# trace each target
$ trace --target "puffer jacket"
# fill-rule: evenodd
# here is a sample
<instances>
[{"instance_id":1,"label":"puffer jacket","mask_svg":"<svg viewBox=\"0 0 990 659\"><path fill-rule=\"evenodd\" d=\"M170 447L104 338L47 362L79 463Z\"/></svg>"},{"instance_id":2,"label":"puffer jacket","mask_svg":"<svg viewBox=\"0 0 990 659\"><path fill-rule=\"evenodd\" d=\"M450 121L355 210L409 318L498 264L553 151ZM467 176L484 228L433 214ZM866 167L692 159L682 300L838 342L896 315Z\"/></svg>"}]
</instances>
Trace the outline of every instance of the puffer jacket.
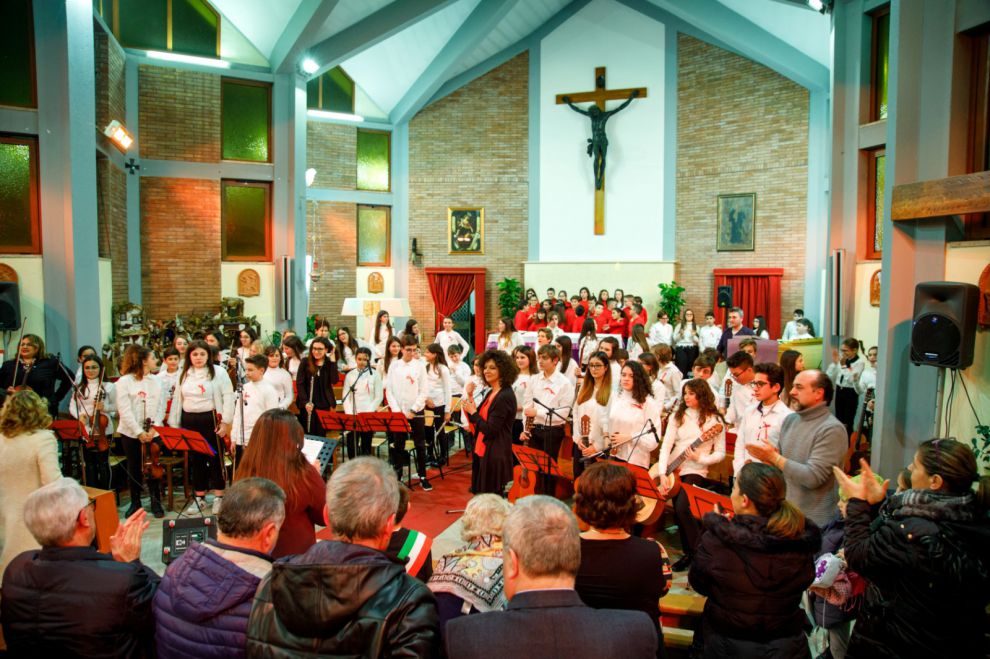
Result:
<instances>
[{"instance_id":1,"label":"puffer jacket","mask_svg":"<svg viewBox=\"0 0 990 659\"><path fill-rule=\"evenodd\" d=\"M986 629L985 609L990 599L990 524L986 512L975 506L973 494L954 496L926 490L909 490L889 498L879 509L860 499L850 499L847 511L844 546L848 565L869 581L865 603L854 627L846 655L848 659L922 656L964 659L988 656L984 636Z\"/></svg>"},{"instance_id":2,"label":"puffer jacket","mask_svg":"<svg viewBox=\"0 0 990 659\"><path fill-rule=\"evenodd\" d=\"M814 557L822 543L819 528L807 519L804 534L793 540L769 534L766 518L739 514L732 521L710 512L703 520L705 529L690 567L689 582L696 591L708 597L703 614L704 657L809 657L809 648L802 629L806 617L800 607L801 596L814 579Z\"/></svg>"},{"instance_id":3,"label":"puffer jacket","mask_svg":"<svg viewBox=\"0 0 990 659\"><path fill-rule=\"evenodd\" d=\"M156 643L160 659L175 657L234 658L245 656L246 631L253 600L260 581L271 570L271 559L263 554L222 544L212 540L204 544L194 544L167 569L153 603L156 621Z\"/></svg>"},{"instance_id":4,"label":"puffer jacket","mask_svg":"<svg viewBox=\"0 0 990 659\"><path fill-rule=\"evenodd\" d=\"M858 608L852 601L845 607L841 607L826 601L824 597L814 594L809 594L814 613L814 624L823 627L828 628L855 619ZM822 546L815 559L826 553L836 554L843 546L845 519L838 513L822 530Z\"/></svg>"},{"instance_id":5,"label":"puffer jacket","mask_svg":"<svg viewBox=\"0 0 990 659\"><path fill-rule=\"evenodd\" d=\"M404 567L390 560L384 553L358 545L334 541L321 541L302 555L279 560L259 588L248 626L247 652L249 657L283 658L322 655L357 657L393 657L428 658L437 656L439 651L439 622L435 599L425 584L406 574Z\"/></svg>"}]
</instances>

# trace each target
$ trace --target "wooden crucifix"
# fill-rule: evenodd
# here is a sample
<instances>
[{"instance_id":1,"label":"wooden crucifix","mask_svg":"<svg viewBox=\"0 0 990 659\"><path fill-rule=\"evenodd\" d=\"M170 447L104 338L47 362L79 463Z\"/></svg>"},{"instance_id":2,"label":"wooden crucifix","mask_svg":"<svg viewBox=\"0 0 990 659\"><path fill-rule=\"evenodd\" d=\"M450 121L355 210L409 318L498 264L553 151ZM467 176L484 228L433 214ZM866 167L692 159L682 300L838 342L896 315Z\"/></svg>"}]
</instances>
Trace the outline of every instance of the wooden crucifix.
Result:
<instances>
[{"instance_id":1,"label":"wooden crucifix","mask_svg":"<svg viewBox=\"0 0 990 659\"><path fill-rule=\"evenodd\" d=\"M594 235L601 235L605 233L604 222L605 170L608 142L605 129L605 125L609 118L629 105L634 98L647 98L647 89L643 87L611 90L606 89L606 67L595 67L595 90L590 92L582 92L570 94L557 94L556 104L566 104L577 112L588 117L591 121L592 136L588 139L587 153L593 160L595 183ZM610 111L605 111L607 100L625 100L623 104ZM574 103L593 102L587 110L577 107Z\"/></svg>"}]
</instances>

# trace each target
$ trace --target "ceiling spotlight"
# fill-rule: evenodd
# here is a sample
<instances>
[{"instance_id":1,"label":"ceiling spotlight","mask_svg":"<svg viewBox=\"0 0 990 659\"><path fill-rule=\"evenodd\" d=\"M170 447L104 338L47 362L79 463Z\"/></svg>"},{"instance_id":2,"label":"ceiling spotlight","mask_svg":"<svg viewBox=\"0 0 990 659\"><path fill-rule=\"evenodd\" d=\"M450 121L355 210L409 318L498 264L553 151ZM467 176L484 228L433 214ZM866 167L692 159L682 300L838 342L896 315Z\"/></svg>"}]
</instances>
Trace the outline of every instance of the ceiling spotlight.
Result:
<instances>
[{"instance_id":1,"label":"ceiling spotlight","mask_svg":"<svg viewBox=\"0 0 990 659\"><path fill-rule=\"evenodd\" d=\"M133 142L133 138L119 121L115 119L110 122L106 127L103 132L122 153L126 152Z\"/></svg>"},{"instance_id":2,"label":"ceiling spotlight","mask_svg":"<svg viewBox=\"0 0 990 659\"><path fill-rule=\"evenodd\" d=\"M821 0L808 0L807 3L810 8L816 11L821 11L823 8L823 4Z\"/></svg>"},{"instance_id":3,"label":"ceiling spotlight","mask_svg":"<svg viewBox=\"0 0 990 659\"><path fill-rule=\"evenodd\" d=\"M310 58L306 58L302 61L301 68L305 73L310 75L315 74L319 70L319 66L317 62Z\"/></svg>"},{"instance_id":4,"label":"ceiling spotlight","mask_svg":"<svg viewBox=\"0 0 990 659\"><path fill-rule=\"evenodd\" d=\"M312 186L317 174L317 170L314 168L309 168L305 170L305 176L306 186L308 187Z\"/></svg>"}]
</instances>

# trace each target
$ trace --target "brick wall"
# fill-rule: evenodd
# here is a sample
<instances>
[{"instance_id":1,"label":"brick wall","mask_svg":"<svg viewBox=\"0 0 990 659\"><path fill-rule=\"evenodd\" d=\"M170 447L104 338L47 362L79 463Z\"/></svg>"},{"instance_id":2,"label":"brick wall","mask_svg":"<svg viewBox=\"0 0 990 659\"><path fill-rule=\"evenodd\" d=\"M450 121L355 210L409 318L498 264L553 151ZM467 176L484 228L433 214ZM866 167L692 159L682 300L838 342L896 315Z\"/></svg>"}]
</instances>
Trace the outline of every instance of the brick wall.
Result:
<instances>
[{"instance_id":1,"label":"brick wall","mask_svg":"<svg viewBox=\"0 0 990 659\"><path fill-rule=\"evenodd\" d=\"M139 100L140 154L143 158L205 162L220 162L220 118L221 100L219 75L142 64L139 68Z\"/></svg>"},{"instance_id":2,"label":"brick wall","mask_svg":"<svg viewBox=\"0 0 990 659\"><path fill-rule=\"evenodd\" d=\"M111 259L112 285L112 303L116 304L129 301L126 201L126 174L111 163L108 158L98 155L97 160L98 209L99 250L100 256Z\"/></svg>"},{"instance_id":3,"label":"brick wall","mask_svg":"<svg viewBox=\"0 0 990 659\"><path fill-rule=\"evenodd\" d=\"M686 287L686 302L699 315L713 306L713 267L782 267L782 320L789 319L791 309L803 306L806 227L808 94L804 88L759 64L682 34L678 46L677 242L677 281ZM756 192L755 252L716 252L716 211L718 194Z\"/></svg>"},{"instance_id":4,"label":"brick wall","mask_svg":"<svg viewBox=\"0 0 990 659\"><path fill-rule=\"evenodd\" d=\"M114 39L108 36L98 25L95 30L95 56L96 112L97 128L102 131L111 120L116 119L126 124L125 103L125 59L124 52Z\"/></svg>"},{"instance_id":5,"label":"brick wall","mask_svg":"<svg viewBox=\"0 0 990 659\"><path fill-rule=\"evenodd\" d=\"M354 317L345 317L338 316L345 297L353 297L356 290L356 205L352 203L334 202L318 202L308 201L307 206L307 253L313 254L315 263L314 272L320 273L320 280L311 283L309 313L327 317L334 327L344 325L353 328Z\"/></svg>"},{"instance_id":6,"label":"brick wall","mask_svg":"<svg viewBox=\"0 0 990 659\"><path fill-rule=\"evenodd\" d=\"M521 280L528 249L528 53L524 53L423 110L409 124L409 237L415 237L423 257L422 266L409 268L409 299L413 315L420 322L425 341L433 337L435 309L426 280L425 267L486 267L487 309L486 327L495 328L499 314L495 283L506 276ZM447 207L483 207L485 211L484 256L449 255L447 244Z\"/></svg>"},{"instance_id":7,"label":"brick wall","mask_svg":"<svg viewBox=\"0 0 990 659\"><path fill-rule=\"evenodd\" d=\"M145 177L141 181L141 231L143 303L149 318L160 319L186 313L218 310L221 296L220 270L221 254L220 209L220 181Z\"/></svg>"},{"instance_id":8,"label":"brick wall","mask_svg":"<svg viewBox=\"0 0 990 659\"><path fill-rule=\"evenodd\" d=\"M315 168L317 173L313 186L317 188L356 189L356 145L357 127L313 121L307 123L307 168Z\"/></svg>"}]
</instances>

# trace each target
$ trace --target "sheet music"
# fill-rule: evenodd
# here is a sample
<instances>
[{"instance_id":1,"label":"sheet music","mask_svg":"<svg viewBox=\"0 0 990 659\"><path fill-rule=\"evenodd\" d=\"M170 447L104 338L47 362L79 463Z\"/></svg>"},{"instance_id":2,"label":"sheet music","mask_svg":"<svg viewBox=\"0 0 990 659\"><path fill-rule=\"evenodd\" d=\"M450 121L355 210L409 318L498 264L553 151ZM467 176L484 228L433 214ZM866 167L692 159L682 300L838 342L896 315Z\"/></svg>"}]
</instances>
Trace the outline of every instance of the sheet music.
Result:
<instances>
[{"instance_id":1,"label":"sheet music","mask_svg":"<svg viewBox=\"0 0 990 659\"><path fill-rule=\"evenodd\" d=\"M319 457L319 454L324 445L324 443L318 440L313 440L306 438L304 440L304 444L302 451L308 462L313 463L317 461Z\"/></svg>"}]
</instances>

